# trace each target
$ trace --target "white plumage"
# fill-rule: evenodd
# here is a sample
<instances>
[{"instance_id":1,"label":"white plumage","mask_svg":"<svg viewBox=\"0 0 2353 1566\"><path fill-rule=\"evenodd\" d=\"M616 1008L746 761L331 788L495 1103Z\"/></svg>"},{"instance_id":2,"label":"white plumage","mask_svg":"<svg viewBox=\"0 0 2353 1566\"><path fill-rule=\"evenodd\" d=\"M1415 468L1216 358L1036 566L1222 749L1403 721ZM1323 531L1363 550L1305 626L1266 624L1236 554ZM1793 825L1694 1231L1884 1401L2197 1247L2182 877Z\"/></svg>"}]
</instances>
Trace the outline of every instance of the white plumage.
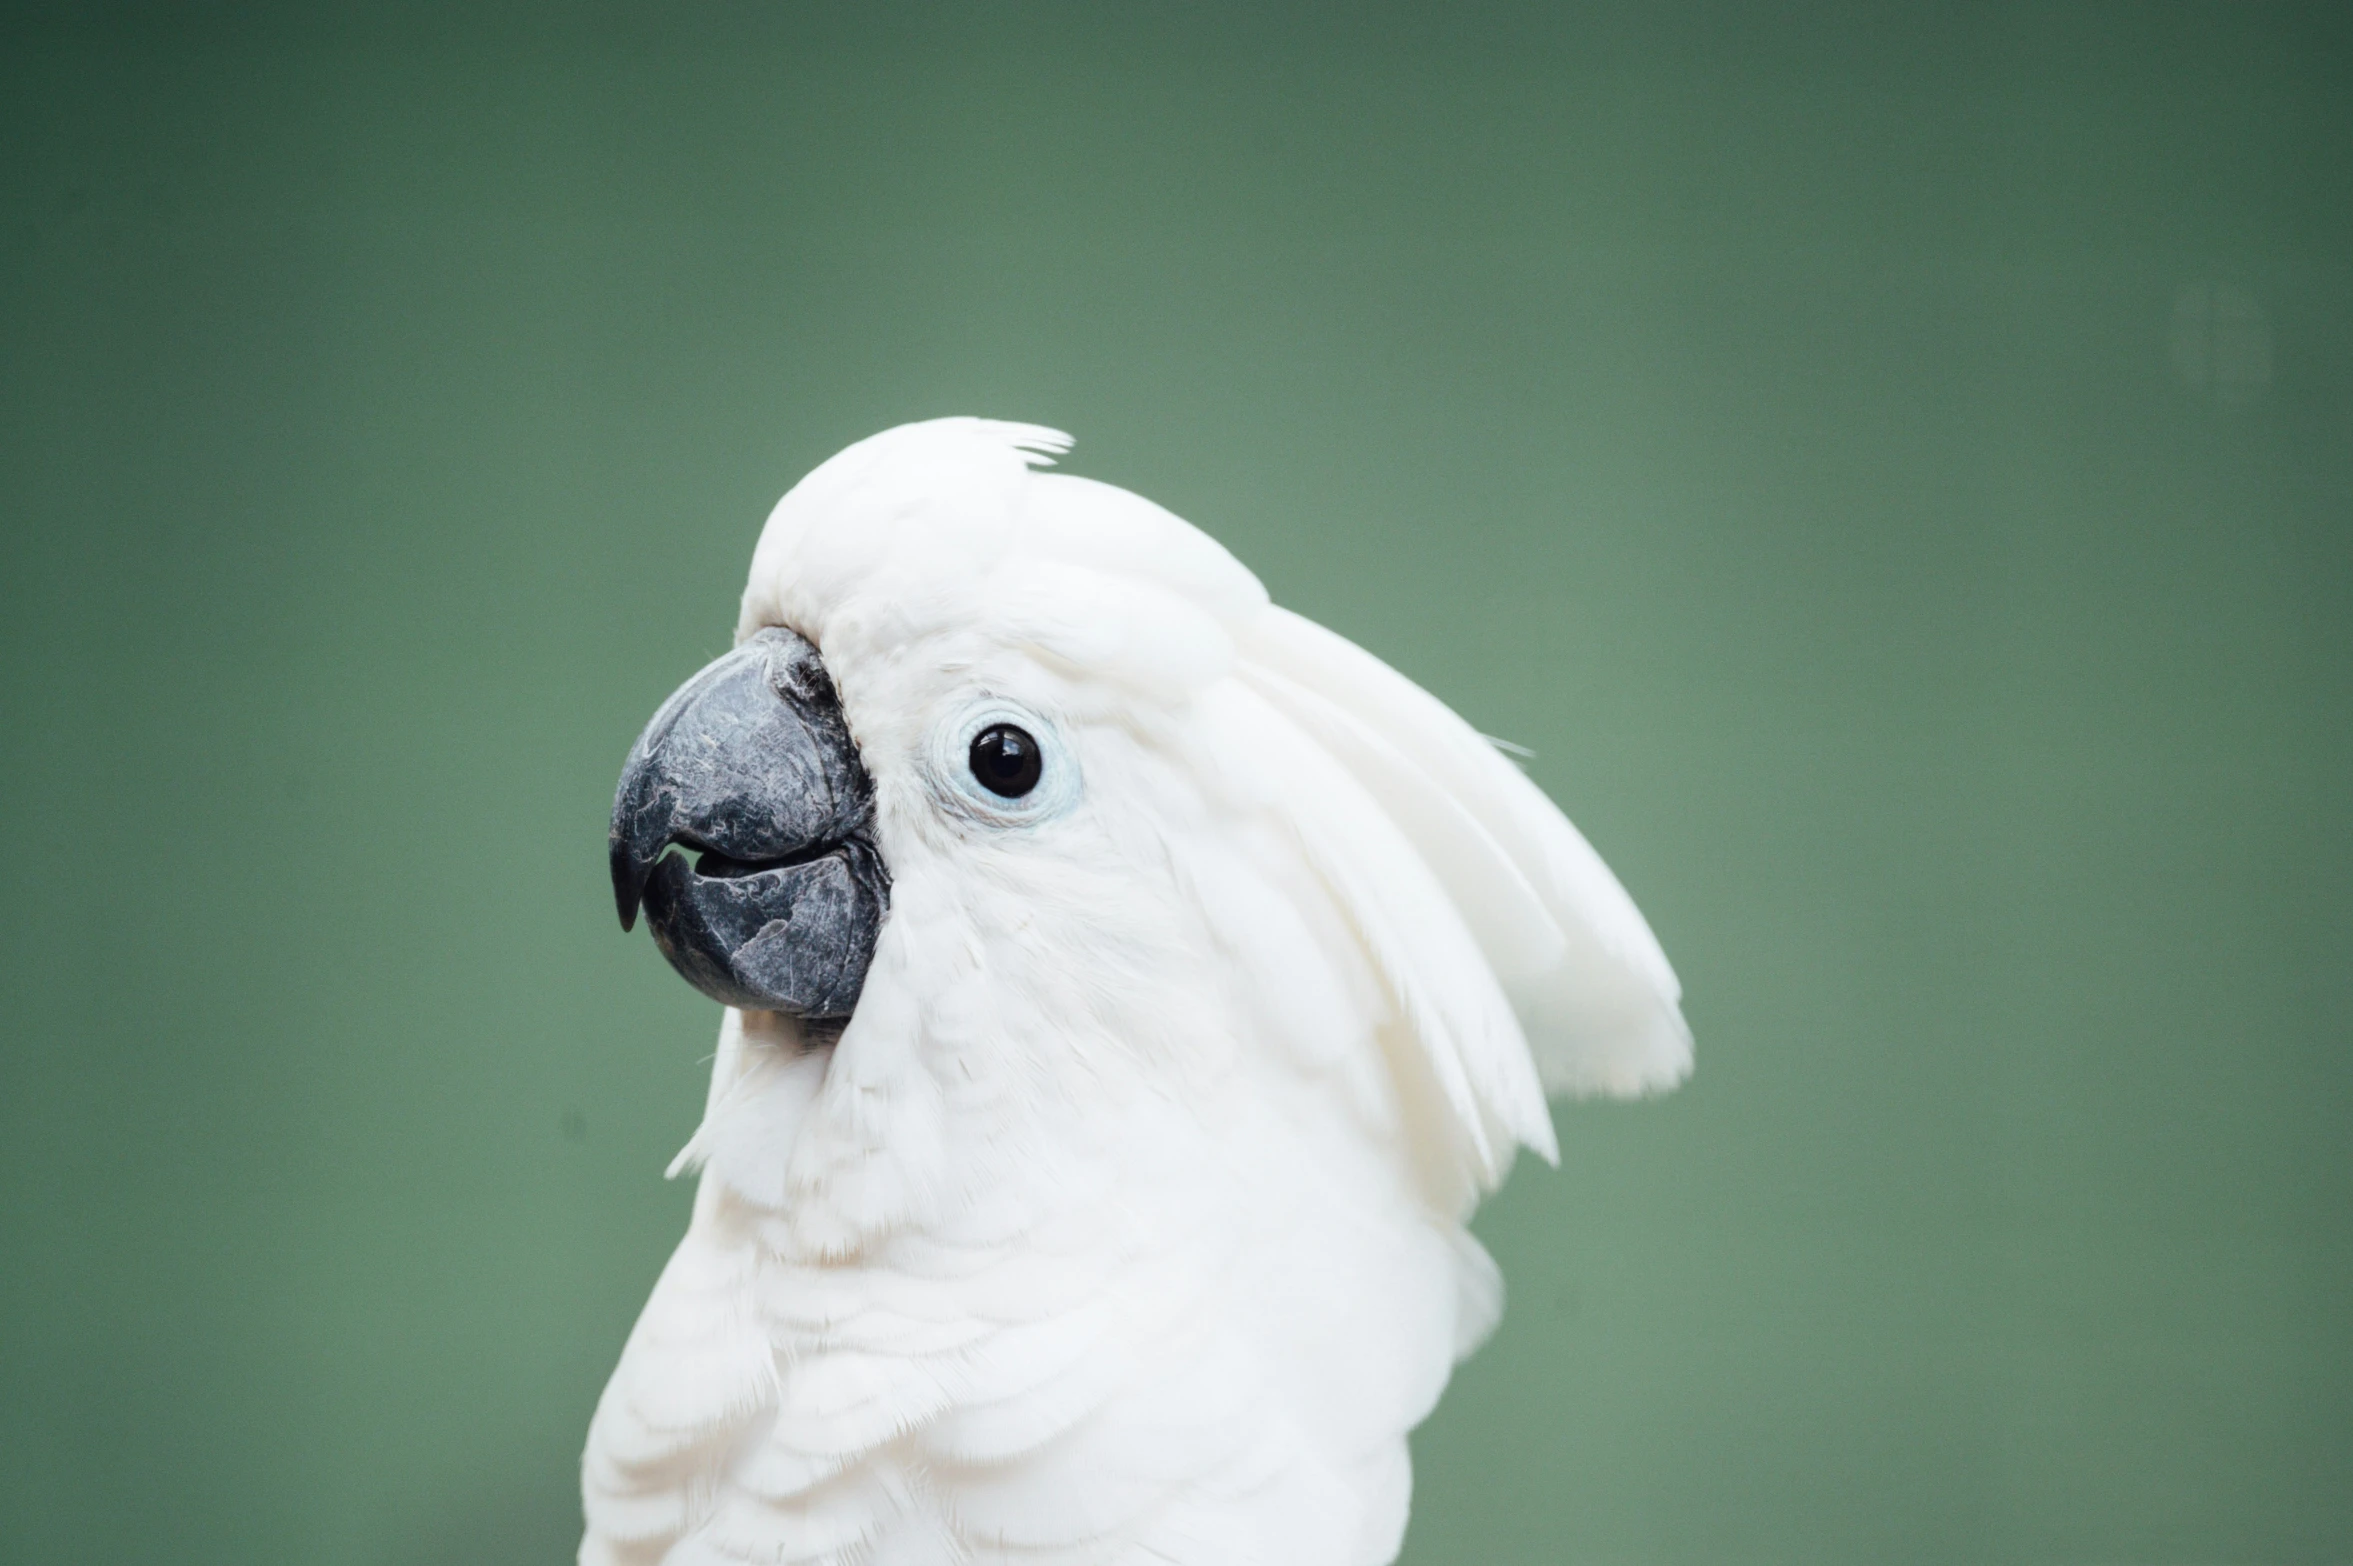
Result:
<instances>
[{"instance_id":1,"label":"white plumage","mask_svg":"<svg viewBox=\"0 0 2353 1566\"><path fill-rule=\"evenodd\" d=\"M726 1013L705 1118L679 1163L702 1171L693 1217L600 1402L584 1458L585 1562L1373 1566L1397 1554L1410 1490L1406 1437L1498 1313L1500 1281L1463 1223L1521 1146L1556 1156L1545 1092L1631 1094L1671 1087L1691 1066L1674 974L1632 902L1584 840L1518 769L1443 705L1354 645L1269 603L1258 581L1205 534L1112 486L1038 471L1070 441L1038 427L953 418L887 431L830 459L779 502L757 548L738 633L788 625L820 648L876 792L876 839L892 877L891 904L854 1017L830 1049L774 1013ZM944 759L977 714L1003 709L1038 727L1055 791L1012 816L958 788Z\"/></svg>"}]
</instances>

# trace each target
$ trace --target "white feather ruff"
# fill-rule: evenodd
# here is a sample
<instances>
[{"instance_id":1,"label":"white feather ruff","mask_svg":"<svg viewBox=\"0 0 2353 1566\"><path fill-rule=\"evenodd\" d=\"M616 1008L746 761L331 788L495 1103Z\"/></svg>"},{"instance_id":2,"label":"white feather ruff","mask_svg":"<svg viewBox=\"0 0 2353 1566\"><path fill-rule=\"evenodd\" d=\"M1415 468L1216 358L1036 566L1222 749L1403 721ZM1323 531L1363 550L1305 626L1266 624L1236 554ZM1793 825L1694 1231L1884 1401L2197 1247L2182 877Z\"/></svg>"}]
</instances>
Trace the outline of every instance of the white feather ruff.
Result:
<instances>
[{"instance_id":1,"label":"white feather ruff","mask_svg":"<svg viewBox=\"0 0 2353 1566\"><path fill-rule=\"evenodd\" d=\"M1149 502L1093 481L1034 472L1071 443L1040 427L946 419L887 432L837 455L781 501L758 546L739 631L789 624L821 647L877 790L878 842L894 876L891 908L855 1018L830 1050L774 1015L727 1013L706 1118L680 1161L702 1171L694 1216L600 1403L584 1461L585 1563L699 1563L1378 1566L1398 1551L1410 1488L1405 1438L1500 1310L1500 1283L1463 1221L1521 1145L1555 1156L1545 1090L1630 1094L1672 1086L1691 1064L1674 975L1629 898L1559 811L1465 722L1366 652L1268 603L1258 581L1206 536ZM1024 713L1079 782L1034 819L997 821L950 806L937 762L944 726L981 710Z\"/></svg>"}]
</instances>

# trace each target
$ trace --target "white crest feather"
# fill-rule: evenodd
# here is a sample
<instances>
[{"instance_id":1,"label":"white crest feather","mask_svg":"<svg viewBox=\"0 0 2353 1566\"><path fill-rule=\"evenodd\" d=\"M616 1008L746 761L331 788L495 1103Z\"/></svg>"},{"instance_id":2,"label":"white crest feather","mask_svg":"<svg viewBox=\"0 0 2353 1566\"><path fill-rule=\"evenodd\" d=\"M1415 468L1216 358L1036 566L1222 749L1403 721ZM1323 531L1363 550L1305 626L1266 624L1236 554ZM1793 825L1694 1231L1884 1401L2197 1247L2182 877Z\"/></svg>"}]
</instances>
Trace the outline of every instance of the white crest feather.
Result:
<instances>
[{"instance_id":1,"label":"white crest feather","mask_svg":"<svg viewBox=\"0 0 2353 1566\"><path fill-rule=\"evenodd\" d=\"M1035 468L1052 467L1058 458L1068 453L1075 443L1071 435L1049 427L1026 423L972 418L968 423L976 432L998 441L1021 454L1028 466Z\"/></svg>"},{"instance_id":2,"label":"white crest feather","mask_svg":"<svg viewBox=\"0 0 2353 1566\"><path fill-rule=\"evenodd\" d=\"M1246 674L1323 742L1389 807L1392 818L1444 882L1515 1005L1547 1090L1575 1094L1633 1095L1672 1087L1691 1071L1691 1039L1679 1010L1680 987L1662 950L1628 894L1577 830L1525 775L1452 710L1363 649L1288 611L1271 607L1242 637Z\"/></svg>"}]
</instances>

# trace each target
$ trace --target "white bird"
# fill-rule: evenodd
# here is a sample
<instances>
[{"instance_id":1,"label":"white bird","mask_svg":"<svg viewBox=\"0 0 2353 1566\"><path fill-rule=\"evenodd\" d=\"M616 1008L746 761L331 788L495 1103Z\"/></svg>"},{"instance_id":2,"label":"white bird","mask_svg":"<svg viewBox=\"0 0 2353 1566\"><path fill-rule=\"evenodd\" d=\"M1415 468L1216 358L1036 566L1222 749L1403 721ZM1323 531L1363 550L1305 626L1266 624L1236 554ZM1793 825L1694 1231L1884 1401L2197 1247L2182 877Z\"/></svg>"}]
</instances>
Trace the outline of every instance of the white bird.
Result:
<instances>
[{"instance_id":1,"label":"white bird","mask_svg":"<svg viewBox=\"0 0 2353 1566\"><path fill-rule=\"evenodd\" d=\"M1411 1491L1407 1436L1500 1312L1500 1279L1465 1222L1523 1146L1557 1159L1546 1093L1634 1095L1672 1087L1692 1064L1675 975L1629 896L1575 829L1515 766L1446 706L1355 645L1281 608L1226 550L1173 514L1108 484L1042 471L1071 441L1038 427L958 417L891 429L835 455L782 498L763 530L730 652L674 695L632 753L614 816L614 874L625 924L640 905L679 971L727 1004L704 1120L674 1167L702 1172L689 1230L653 1291L595 1414L584 1457L585 1563L713 1563L1376 1566L1399 1552Z\"/></svg>"}]
</instances>

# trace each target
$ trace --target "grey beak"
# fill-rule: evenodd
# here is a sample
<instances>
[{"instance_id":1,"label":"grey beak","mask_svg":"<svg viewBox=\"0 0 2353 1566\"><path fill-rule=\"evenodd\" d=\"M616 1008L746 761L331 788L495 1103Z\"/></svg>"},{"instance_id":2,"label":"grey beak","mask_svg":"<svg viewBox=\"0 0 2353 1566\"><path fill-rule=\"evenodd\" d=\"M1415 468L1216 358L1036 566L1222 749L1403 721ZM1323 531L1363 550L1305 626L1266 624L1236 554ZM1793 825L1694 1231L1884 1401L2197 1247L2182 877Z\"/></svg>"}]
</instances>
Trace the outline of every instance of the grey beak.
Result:
<instances>
[{"instance_id":1,"label":"grey beak","mask_svg":"<svg viewBox=\"0 0 2353 1566\"><path fill-rule=\"evenodd\" d=\"M664 703L631 751L619 782L610 833L610 870L622 927L631 928L641 903L656 942L676 970L700 991L728 1005L817 1018L846 1018L856 1003L888 905L889 876L872 842L873 792L816 647L788 629L765 629L694 676ZM701 851L692 866L677 848Z\"/></svg>"}]
</instances>

